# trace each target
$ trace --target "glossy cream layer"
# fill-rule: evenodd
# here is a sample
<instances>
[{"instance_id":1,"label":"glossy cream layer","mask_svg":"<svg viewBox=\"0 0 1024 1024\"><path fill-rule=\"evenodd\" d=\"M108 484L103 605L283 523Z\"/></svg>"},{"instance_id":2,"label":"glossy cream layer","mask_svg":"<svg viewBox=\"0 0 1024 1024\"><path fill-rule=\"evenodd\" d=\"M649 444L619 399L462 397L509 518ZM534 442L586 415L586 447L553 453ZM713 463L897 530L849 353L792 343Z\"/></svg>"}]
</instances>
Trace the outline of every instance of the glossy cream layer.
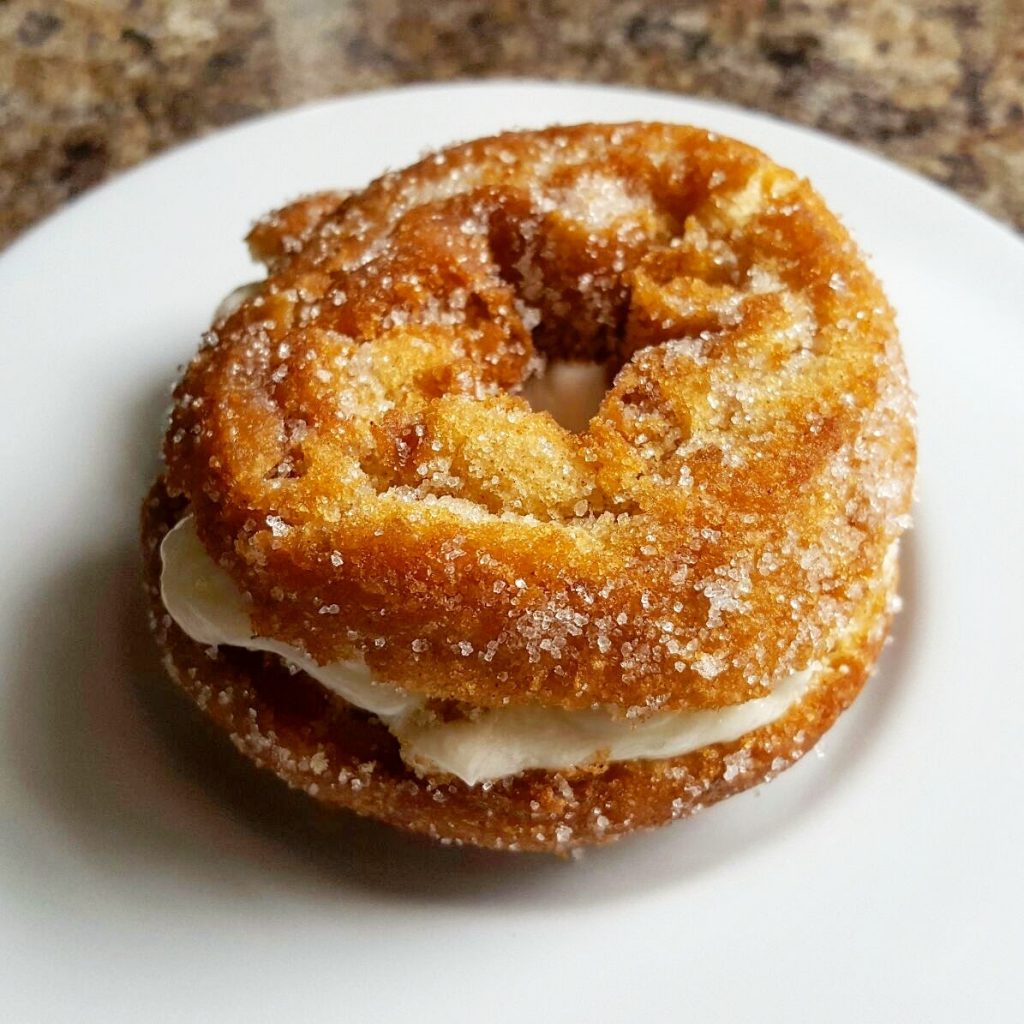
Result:
<instances>
[{"instance_id":1,"label":"glossy cream layer","mask_svg":"<svg viewBox=\"0 0 1024 1024\"><path fill-rule=\"evenodd\" d=\"M731 741L782 716L811 687L815 674L810 670L790 676L768 696L721 709L686 712L661 712L633 722L600 710L569 710L534 707L508 707L478 711L464 719L442 721L424 710L424 699L387 683L374 681L368 668L358 660L319 665L296 646L252 634L247 597L205 551L197 535L192 517L186 517L171 530L162 543L161 595L167 611L187 635L202 644L236 646L279 655L352 704L377 715L400 741L405 762L423 771L451 773L471 785L510 776L531 768L563 770L597 760L614 761L675 757L713 743Z\"/></svg>"}]
</instances>

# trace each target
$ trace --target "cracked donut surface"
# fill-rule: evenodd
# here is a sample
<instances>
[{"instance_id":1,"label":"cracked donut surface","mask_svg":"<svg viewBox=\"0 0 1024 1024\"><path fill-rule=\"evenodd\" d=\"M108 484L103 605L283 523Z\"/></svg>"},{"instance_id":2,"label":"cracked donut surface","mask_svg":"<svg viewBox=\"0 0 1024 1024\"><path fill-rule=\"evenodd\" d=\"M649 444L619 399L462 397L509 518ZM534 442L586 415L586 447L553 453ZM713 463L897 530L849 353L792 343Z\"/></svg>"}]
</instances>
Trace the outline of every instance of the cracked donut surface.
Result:
<instances>
[{"instance_id":1,"label":"cracked donut surface","mask_svg":"<svg viewBox=\"0 0 1024 1024\"><path fill-rule=\"evenodd\" d=\"M678 125L583 125L499 136L447 149L352 194L312 196L263 219L249 236L252 251L269 269L212 328L179 385L165 444L166 471L146 506L145 533L159 634L188 689L222 694L213 704L242 747L293 783L366 813L449 839L523 848L564 848L677 816L761 779L799 755L854 697L882 642L894 594L896 541L907 525L915 457L912 405L891 309L854 243L807 182L741 143ZM244 598L252 634L296 650L314 666L358 662L374 681L408 696L421 720L523 722L540 712L605 716L612 732L765 702L802 673L807 685L772 719L742 735L674 755L610 759L599 750L564 765L539 764L477 785L416 754L407 725L367 713L302 672L290 675L270 656L222 646L214 659L168 619L159 591L159 546L168 528L188 516L204 552ZM590 421L570 429L528 401L532 385L565 360L598 365L609 385ZM245 740L274 709L260 694L263 676L274 694L316 692L321 708L269 757ZM343 764L346 734L373 738L379 794ZM547 823L534 821L544 787L592 793ZM743 772L721 760L739 752ZM526 799L521 822L507 808Z\"/></svg>"}]
</instances>

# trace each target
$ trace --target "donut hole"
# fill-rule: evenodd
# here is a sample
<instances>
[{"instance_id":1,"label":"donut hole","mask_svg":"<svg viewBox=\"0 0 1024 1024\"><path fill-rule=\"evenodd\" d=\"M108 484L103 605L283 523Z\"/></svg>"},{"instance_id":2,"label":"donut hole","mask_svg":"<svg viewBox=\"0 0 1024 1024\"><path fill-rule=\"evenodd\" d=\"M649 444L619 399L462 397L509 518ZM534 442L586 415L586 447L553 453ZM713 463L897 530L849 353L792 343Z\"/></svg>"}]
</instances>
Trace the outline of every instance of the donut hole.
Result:
<instances>
[{"instance_id":1,"label":"donut hole","mask_svg":"<svg viewBox=\"0 0 1024 1024\"><path fill-rule=\"evenodd\" d=\"M610 384L610 368L608 364L586 361L548 359L540 371L527 379L522 388L521 394L535 412L548 412L563 429L576 434L583 433L598 410Z\"/></svg>"}]
</instances>

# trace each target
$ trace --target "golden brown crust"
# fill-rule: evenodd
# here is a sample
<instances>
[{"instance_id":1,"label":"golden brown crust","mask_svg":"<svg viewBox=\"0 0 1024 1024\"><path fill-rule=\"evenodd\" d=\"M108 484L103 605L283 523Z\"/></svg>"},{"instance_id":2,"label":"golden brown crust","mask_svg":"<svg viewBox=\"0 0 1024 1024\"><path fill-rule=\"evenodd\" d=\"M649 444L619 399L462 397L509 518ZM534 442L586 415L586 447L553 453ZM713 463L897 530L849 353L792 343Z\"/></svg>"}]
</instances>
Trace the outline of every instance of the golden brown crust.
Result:
<instances>
[{"instance_id":1,"label":"golden brown crust","mask_svg":"<svg viewBox=\"0 0 1024 1024\"><path fill-rule=\"evenodd\" d=\"M709 708L751 699L826 652L849 629L905 521L915 458L911 405L890 308L852 241L809 185L752 148L687 127L585 125L501 136L446 150L348 197L318 196L280 212L254 230L251 242L272 270L255 295L212 331L180 384L165 447L170 490L189 499L204 544L254 598L256 630L304 646L322 662L361 653L378 677L426 694L486 706L518 701L570 707ZM524 380L549 356L604 360L618 373L589 430L573 435L519 396Z\"/></svg>"},{"instance_id":2,"label":"golden brown crust","mask_svg":"<svg viewBox=\"0 0 1024 1024\"><path fill-rule=\"evenodd\" d=\"M264 216L254 225L246 239L252 257L270 268L300 252L320 222L339 208L344 201L346 195L332 190L306 196Z\"/></svg>"},{"instance_id":3,"label":"golden brown crust","mask_svg":"<svg viewBox=\"0 0 1024 1024\"><path fill-rule=\"evenodd\" d=\"M856 696L883 643L895 581L896 542L906 523L915 459L912 405L891 310L848 235L809 186L752 148L687 127L589 125L499 136L446 150L349 196L319 193L266 217L248 239L270 274L215 326L179 386L165 445L167 471L144 508L143 532L155 628L172 674L250 758L321 800L443 839L498 848L565 851L683 816L775 775L809 748ZM204 650L170 620L159 599L159 540L188 510L207 549L253 597L253 630L302 647L322 662L360 655L378 678L436 698L482 707L521 702L578 709L599 704L619 713L723 706L761 696L792 672L816 665L813 688L776 723L680 757L523 774L475 788L449 776L421 776L405 765L389 729L274 658L238 650ZM525 402L523 386L550 358L606 363L612 385L587 429L576 435Z\"/></svg>"},{"instance_id":4,"label":"golden brown crust","mask_svg":"<svg viewBox=\"0 0 1024 1024\"><path fill-rule=\"evenodd\" d=\"M143 543L154 630L172 676L248 758L319 800L448 842L473 844L497 849L566 852L578 846L608 842L630 832L683 817L777 775L806 752L854 700L875 661L885 635L893 584L868 594L846 635L824 663L815 687L782 718L731 743L716 744L674 759L634 761L563 772L533 771L490 785L469 786L456 779L418 776L400 760L397 741L378 720L346 704L303 673L291 674L279 659L233 648L207 649L188 638L169 618L160 600L160 540L183 511L183 502L169 498L159 482L143 508Z\"/></svg>"}]
</instances>

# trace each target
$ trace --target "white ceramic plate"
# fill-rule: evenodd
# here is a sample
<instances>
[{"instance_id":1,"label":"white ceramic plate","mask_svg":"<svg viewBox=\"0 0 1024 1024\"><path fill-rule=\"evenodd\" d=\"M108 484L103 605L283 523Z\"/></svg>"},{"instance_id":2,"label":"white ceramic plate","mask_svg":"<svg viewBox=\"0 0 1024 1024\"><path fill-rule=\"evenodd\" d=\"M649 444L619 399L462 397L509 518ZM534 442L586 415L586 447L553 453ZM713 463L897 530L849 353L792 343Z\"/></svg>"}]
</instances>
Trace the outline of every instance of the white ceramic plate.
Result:
<instances>
[{"instance_id":1,"label":"white ceramic plate","mask_svg":"<svg viewBox=\"0 0 1024 1024\"><path fill-rule=\"evenodd\" d=\"M410 89L336 101L257 121L170 153L96 191L26 236L0 260L4 557L0 574L0 1002L7 1021L271 1020L554 1021L1010 1019L1024 996L1022 677L1021 406L1024 401L1024 245L949 194L877 159L804 130L718 105L640 92L529 83ZM343 815L327 815L244 764L164 680L142 625L135 511L151 475L169 386L220 297L253 274L240 240L255 215L305 190L359 184L433 146L514 126L636 118L691 122L743 138L811 177L870 254L896 305L920 406L921 464L917 526L904 552L906 607L877 677L817 752L774 783L683 823L568 862L440 849Z\"/></svg>"}]
</instances>

